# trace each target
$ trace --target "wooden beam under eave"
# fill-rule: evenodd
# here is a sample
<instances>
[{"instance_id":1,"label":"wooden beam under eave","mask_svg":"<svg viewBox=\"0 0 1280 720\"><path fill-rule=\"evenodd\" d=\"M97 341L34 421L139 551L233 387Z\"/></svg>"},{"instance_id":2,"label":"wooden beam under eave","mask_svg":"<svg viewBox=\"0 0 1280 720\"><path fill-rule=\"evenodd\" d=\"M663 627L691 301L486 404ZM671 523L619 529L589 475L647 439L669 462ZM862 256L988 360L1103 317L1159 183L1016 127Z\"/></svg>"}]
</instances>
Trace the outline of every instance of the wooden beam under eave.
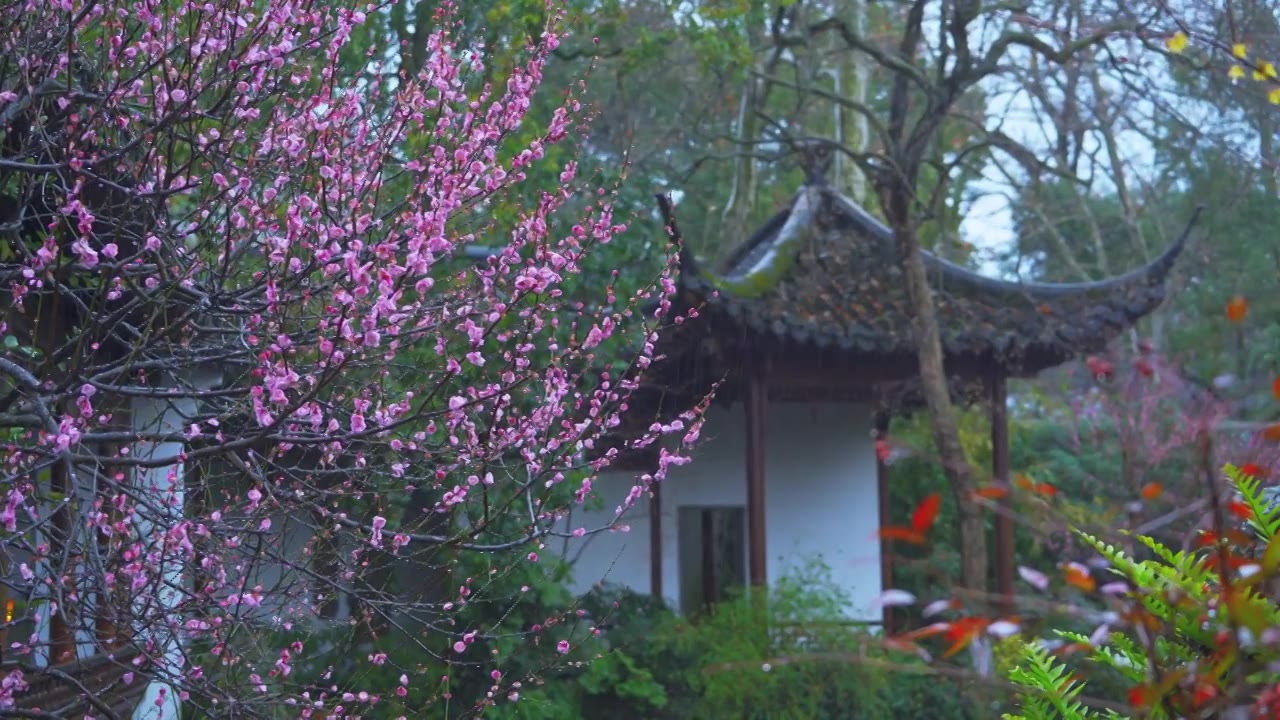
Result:
<instances>
[{"instance_id":1,"label":"wooden beam under eave","mask_svg":"<svg viewBox=\"0 0 1280 720\"><path fill-rule=\"evenodd\" d=\"M769 380L772 392L778 390L823 389L845 391L856 391L868 394L873 383L899 380L904 378L904 373L899 367L873 362L845 362L840 364L824 363L807 358L798 358L793 355L789 358L773 358L770 364Z\"/></svg>"},{"instance_id":2,"label":"wooden beam under eave","mask_svg":"<svg viewBox=\"0 0 1280 720\"><path fill-rule=\"evenodd\" d=\"M749 546L749 579L753 587L762 588L767 586L767 565L765 483L765 461L766 419L768 403L768 387L762 373L755 371L748 376L745 407L746 421L746 456L747 506Z\"/></svg>"},{"instance_id":3,"label":"wooden beam under eave","mask_svg":"<svg viewBox=\"0 0 1280 720\"><path fill-rule=\"evenodd\" d=\"M995 523L996 537L997 586L1004 612L1012 611L1014 604L1014 589L1015 559L1014 554L1015 532L1010 493L1006 493L997 500L997 511ZM1007 397L1007 378L998 370L991 378L991 434L993 453L993 470L994 482L1001 487L1009 489L1009 443Z\"/></svg>"}]
</instances>

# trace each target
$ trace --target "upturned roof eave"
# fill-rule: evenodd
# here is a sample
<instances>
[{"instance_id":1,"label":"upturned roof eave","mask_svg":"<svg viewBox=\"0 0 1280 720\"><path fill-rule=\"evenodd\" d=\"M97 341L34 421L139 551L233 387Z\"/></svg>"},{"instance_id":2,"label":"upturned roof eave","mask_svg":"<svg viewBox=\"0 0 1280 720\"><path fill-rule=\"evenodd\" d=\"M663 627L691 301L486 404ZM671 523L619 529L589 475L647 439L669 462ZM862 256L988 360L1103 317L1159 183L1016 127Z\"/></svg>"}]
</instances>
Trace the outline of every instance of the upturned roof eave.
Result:
<instances>
[{"instance_id":1,"label":"upturned roof eave","mask_svg":"<svg viewBox=\"0 0 1280 720\"><path fill-rule=\"evenodd\" d=\"M997 307L1016 304L1026 308L1030 302L1051 316L1061 307L1062 329L1055 337L1028 335L1014 323L994 329L974 318L969 329L989 334L988 346L977 347L971 338L960 346L945 348L949 356L989 356L997 361L1012 345L1022 344L1023 361L1008 363L1013 374L1032 374L1105 343L1163 303L1165 282L1186 242L1198 209L1184 233L1157 258L1127 273L1098 281L1070 283L1021 282L990 278L925 251L925 265L936 283L935 290L942 298ZM686 248L681 251L680 286L708 310L751 332L779 335L802 345L832 347L864 356L901 355L912 348L903 347L902 333L886 332L875 327L847 327L840 333L785 320L775 302L770 304L737 294L724 278L741 280L748 259L772 253L781 232L796 233L795 221L835 223L849 238L849 248L858 241L876 243L874 250L892 262L895 258L893 232L860 206L827 186L803 186L787 208L776 214L731 254L723 275L705 271ZM868 300L863 297L850 297L845 293L849 307ZM769 279L776 288L789 279L785 275ZM821 212L814 211L813 200L821 197ZM1080 319L1080 307L1089 308L1088 318Z\"/></svg>"}]
</instances>

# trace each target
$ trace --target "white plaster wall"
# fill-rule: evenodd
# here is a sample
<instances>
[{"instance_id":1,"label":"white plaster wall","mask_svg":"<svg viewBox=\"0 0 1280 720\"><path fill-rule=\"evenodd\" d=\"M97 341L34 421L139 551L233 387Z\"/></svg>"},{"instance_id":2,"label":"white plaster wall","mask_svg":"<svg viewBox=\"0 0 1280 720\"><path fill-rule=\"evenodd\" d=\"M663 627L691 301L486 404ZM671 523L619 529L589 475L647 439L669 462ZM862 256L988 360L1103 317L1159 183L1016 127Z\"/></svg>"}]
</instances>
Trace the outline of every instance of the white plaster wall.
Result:
<instances>
[{"instance_id":1,"label":"white plaster wall","mask_svg":"<svg viewBox=\"0 0 1280 720\"><path fill-rule=\"evenodd\" d=\"M138 471L135 481L153 498L152 506L138 524L138 532L162 547L165 532L182 521L184 508L183 455L186 444L182 442L139 442L132 449L134 456L145 460L166 461L167 465ZM182 672L181 635L178 628L160 628L157 624L148 629L152 641L166 650L158 676L150 682L132 720L177 720L180 716L179 699L171 686L162 680L163 676L176 677ZM190 395L176 398L134 398L130 405L135 430L144 433L181 434L197 412L196 399ZM155 572L163 579L164 587L151 600L165 608L166 613L180 602L184 560L162 554L161 566ZM169 383L170 389L211 388L218 384L219 374L214 367L188 368L182 382Z\"/></svg>"},{"instance_id":2,"label":"white plaster wall","mask_svg":"<svg viewBox=\"0 0 1280 720\"><path fill-rule=\"evenodd\" d=\"M766 511L768 574L771 583L817 555L831 568L832 579L850 595L849 618L879 620L880 608L874 604L881 592L876 467L870 408L849 403L771 403L766 422ZM664 595L674 606L679 595L678 510L681 506L746 506L745 417L740 403L727 410L718 408L711 412L691 464L672 469L661 490ZM630 527L630 532L613 531L570 542L566 548L567 558L576 558L574 591L585 592L602 579L643 592L650 592L649 501L647 495L623 515L621 523ZM567 525L590 530L608 524L635 481L636 473L611 471L598 478L592 490L605 500L603 512L576 512Z\"/></svg>"}]
</instances>

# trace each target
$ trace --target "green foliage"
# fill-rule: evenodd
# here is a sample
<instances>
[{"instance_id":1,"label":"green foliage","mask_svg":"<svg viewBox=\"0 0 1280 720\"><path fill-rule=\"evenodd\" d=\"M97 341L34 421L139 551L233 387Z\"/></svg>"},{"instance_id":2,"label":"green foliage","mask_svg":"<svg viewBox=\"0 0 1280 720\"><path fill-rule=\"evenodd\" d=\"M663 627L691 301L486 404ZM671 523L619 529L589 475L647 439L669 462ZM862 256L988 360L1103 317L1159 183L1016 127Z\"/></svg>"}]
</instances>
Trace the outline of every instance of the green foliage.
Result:
<instances>
[{"instance_id":1,"label":"green foliage","mask_svg":"<svg viewBox=\"0 0 1280 720\"><path fill-rule=\"evenodd\" d=\"M1039 644L1030 643L1023 646L1024 664L1011 670L1008 675L1011 681L1026 690L1021 714L1004 714L1005 720L1094 720L1100 718L1113 719L1123 717L1111 710L1101 713L1094 712L1077 699L1084 688L1084 683L1073 679L1069 669L1054 658L1046 648Z\"/></svg>"},{"instance_id":2,"label":"green foliage","mask_svg":"<svg viewBox=\"0 0 1280 720\"><path fill-rule=\"evenodd\" d=\"M720 718L819 720L850 717L954 720L977 717L974 709L956 701L958 688L929 674L921 662L890 670L880 665L889 657L869 634L842 619L849 598L830 581L828 568L814 560L778 581L766 599L748 592L720 605L694 622L659 609L656 615L620 613L605 636L617 653L626 653L635 663L610 662L608 673L624 668L626 680L605 695L598 675L591 683L583 717L638 718L694 720ZM647 694L639 698L649 709L624 696L638 687L648 692L647 678L633 670L642 666L666 693L665 701Z\"/></svg>"},{"instance_id":3,"label":"green foliage","mask_svg":"<svg viewBox=\"0 0 1280 720\"><path fill-rule=\"evenodd\" d=\"M613 694L619 701L638 709L660 709L667 704L668 700L664 687L656 682L651 671L638 665L636 660L621 651L607 654L589 665L587 671L577 681L586 695L597 697Z\"/></svg>"},{"instance_id":4,"label":"green foliage","mask_svg":"<svg viewBox=\"0 0 1280 720\"><path fill-rule=\"evenodd\" d=\"M1054 632L1072 648L1083 648L1086 663L1123 678L1129 690L1129 700L1148 718L1186 717L1201 718L1218 717L1229 703L1258 697L1280 679L1275 662L1280 659L1275 643L1258 644L1256 640L1280 629L1280 606L1268 579L1275 576L1276 559L1271 548L1280 528L1280 508L1270 502L1259 481L1228 465L1224 473L1252 517L1246 524L1255 534L1246 537L1227 525L1202 548L1179 552L1150 537L1137 537L1141 550L1126 551L1079 530L1077 534L1107 561L1110 572L1124 579L1131 589L1125 596L1126 609L1114 614L1094 636L1060 630ZM1062 660L1051 655L1040 641L1024 643L1021 663L1005 673L1020 689L1021 715L1005 716L1025 720L1122 717L1090 711L1079 699L1085 687ZM1236 571L1255 562L1249 572ZM1228 567L1226 582L1219 568Z\"/></svg>"},{"instance_id":5,"label":"green foliage","mask_svg":"<svg viewBox=\"0 0 1280 720\"><path fill-rule=\"evenodd\" d=\"M588 619L602 630L588 662L548 677L523 693L520 703L499 705L485 716L512 720L528 718L609 718L613 720L708 720L719 718L819 720L851 717L956 720L980 717L974 708L956 700L960 690L948 681L940 681L920 662L888 668L875 664L888 662L889 655L879 649L874 636L844 622L841 615L848 597L830 582L828 569L814 561L777 582L764 606L759 595L744 593L694 621L677 616L652 598L608 585L583 597L581 605Z\"/></svg>"},{"instance_id":6,"label":"green foliage","mask_svg":"<svg viewBox=\"0 0 1280 720\"><path fill-rule=\"evenodd\" d=\"M1274 541L1280 532L1280 503L1276 503L1264 494L1261 479L1244 474L1240 469L1232 465L1227 465L1225 471L1228 477L1239 490L1242 500L1251 513L1247 523L1258 535L1261 540L1268 545Z\"/></svg>"}]
</instances>

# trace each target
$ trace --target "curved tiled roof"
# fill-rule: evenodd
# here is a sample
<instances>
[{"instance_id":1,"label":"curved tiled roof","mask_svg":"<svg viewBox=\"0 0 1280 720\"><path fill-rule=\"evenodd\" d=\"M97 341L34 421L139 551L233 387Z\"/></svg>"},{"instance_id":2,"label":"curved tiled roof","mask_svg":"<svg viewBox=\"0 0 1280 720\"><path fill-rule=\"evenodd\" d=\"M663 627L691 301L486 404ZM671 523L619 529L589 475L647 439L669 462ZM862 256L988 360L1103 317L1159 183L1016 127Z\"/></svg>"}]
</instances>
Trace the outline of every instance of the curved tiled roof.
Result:
<instances>
[{"instance_id":1,"label":"curved tiled roof","mask_svg":"<svg viewBox=\"0 0 1280 720\"><path fill-rule=\"evenodd\" d=\"M864 210L826 184L803 187L790 206L770 219L753 237L730 254L720 273L704 270L686 253L682 253L680 279L686 304L699 305L711 332L762 336L795 351L807 347L858 360L915 363L911 305L892 232ZM1166 278L1185 242L1186 233L1153 262L1125 274L1098 282L1053 284L1013 282L986 277L925 251L924 258L938 314L947 360L964 361L1016 375L1030 375L1084 353L1095 351L1156 308L1164 300Z\"/></svg>"},{"instance_id":2,"label":"curved tiled roof","mask_svg":"<svg viewBox=\"0 0 1280 720\"><path fill-rule=\"evenodd\" d=\"M102 709L110 709L117 717L131 717L142 698L149 683L141 678L129 683L124 676L135 668L132 662L139 653L134 647L121 648L111 655L100 654L48 669L29 670L24 679L26 687L14 693L14 702L17 709L59 717L76 718L87 716L105 716ZM12 669L12 665L0 664L0 673L7 673Z\"/></svg>"}]
</instances>

